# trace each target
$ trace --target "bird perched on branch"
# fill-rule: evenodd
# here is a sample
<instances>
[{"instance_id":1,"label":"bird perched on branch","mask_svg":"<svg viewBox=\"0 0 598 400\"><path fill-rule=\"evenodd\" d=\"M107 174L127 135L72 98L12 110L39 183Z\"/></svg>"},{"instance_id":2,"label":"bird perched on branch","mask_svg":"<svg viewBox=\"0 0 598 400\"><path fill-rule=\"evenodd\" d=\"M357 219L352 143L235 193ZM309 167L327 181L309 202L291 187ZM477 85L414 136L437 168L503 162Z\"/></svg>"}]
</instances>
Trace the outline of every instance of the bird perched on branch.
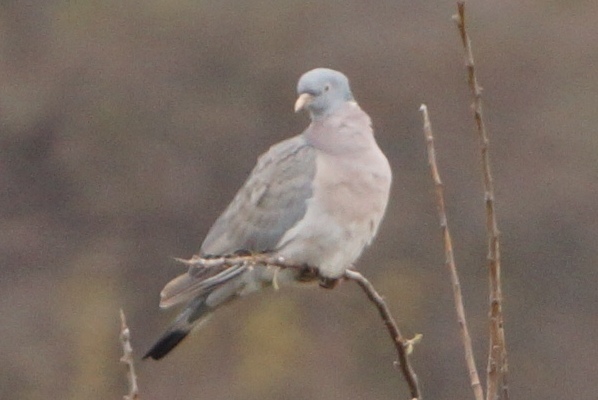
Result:
<instances>
[{"instance_id":1,"label":"bird perched on branch","mask_svg":"<svg viewBox=\"0 0 598 400\"><path fill-rule=\"evenodd\" d=\"M166 332L143 358L160 359L173 349L192 329L220 305L264 287L305 280L310 277L330 288L356 260L375 236L386 209L391 183L391 171L387 160L375 141L370 118L355 101L346 76L340 72L324 68L317 68L304 74L298 82L295 112L307 110L312 122L301 134L276 144L260 157L249 177L229 205L211 228L202 244L199 256L205 258L243 253L272 255L292 264L306 266L304 271L295 268L279 269L257 264L250 268L219 266L195 268L169 282L162 291L160 306L166 308L183 303L188 303Z\"/></svg>"}]
</instances>

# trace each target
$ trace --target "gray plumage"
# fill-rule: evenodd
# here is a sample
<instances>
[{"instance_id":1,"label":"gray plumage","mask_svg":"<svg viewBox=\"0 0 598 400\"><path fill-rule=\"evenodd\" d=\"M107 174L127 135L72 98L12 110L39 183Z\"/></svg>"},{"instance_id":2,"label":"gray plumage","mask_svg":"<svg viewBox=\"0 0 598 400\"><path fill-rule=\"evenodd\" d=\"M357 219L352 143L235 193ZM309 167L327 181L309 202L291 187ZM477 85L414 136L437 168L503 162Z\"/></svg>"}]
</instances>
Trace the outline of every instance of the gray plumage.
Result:
<instances>
[{"instance_id":1,"label":"gray plumage","mask_svg":"<svg viewBox=\"0 0 598 400\"><path fill-rule=\"evenodd\" d=\"M231 254L239 250L249 250L255 252L271 251L275 249L281 237L303 217L307 209L307 200L313 196L312 182L315 174L315 160L316 154L313 147L309 146L300 135L272 146L269 151L260 157L256 166L229 206L217 220L210 230L203 243L200 251L202 255L222 255Z\"/></svg>"},{"instance_id":2,"label":"gray plumage","mask_svg":"<svg viewBox=\"0 0 598 400\"><path fill-rule=\"evenodd\" d=\"M246 181L230 204L210 229L200 249L201 256L220 256L242 251L280 256L295 265L305 265L316 269L321 280L339 279L358 257L375 236L387 205L391 181L391 171L387 160L375 141L370 119L355 102L346 76L335 70L319 68L308 72L301 77L297 86L298 97L294 111L305 109L310 113L311 123L303 133L273 146L262 156ZM165 308L184 302L189 302L170 328L144 357L161 358L180 342L192 328L218 306L232 299L271 285L274 278L280 284L293 282L299 278L299 271L288 269L276 272L266 267L246 268L238 267L190 271L167 284L161 294L161 307Z\"/></svg>"}]
</instances>

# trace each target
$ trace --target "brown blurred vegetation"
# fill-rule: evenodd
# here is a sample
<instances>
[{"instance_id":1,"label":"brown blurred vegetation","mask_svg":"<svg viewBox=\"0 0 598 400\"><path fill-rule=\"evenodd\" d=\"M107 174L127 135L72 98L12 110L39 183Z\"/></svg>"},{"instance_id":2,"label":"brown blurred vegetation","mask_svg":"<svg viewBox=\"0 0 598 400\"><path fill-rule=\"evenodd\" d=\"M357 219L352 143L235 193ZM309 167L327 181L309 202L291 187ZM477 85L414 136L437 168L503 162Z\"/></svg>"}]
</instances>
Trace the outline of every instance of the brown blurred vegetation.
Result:
<instances>
[{"instance_id":1,"label":"brown blurred vegetation","mask_svg":"<svg viewBox=\"0 0 598 400\"><path fill-rule=\"evenodd\" d=\"M0 334L0 399L66 399L117 398L126 392L124 368L119 362L119 306L126 311L137 356L155 339L174 314L158 311L158 294L163 284L182 270L169 257L187 257L196 251L208 228L250 171L257 156L273 143L301 131L308 119L292 114L296 79L309 68L327 66L342 70L351 78L355 95L374 120L379 141L391 161L395 176L392 200L378 239L359 265L386 298L404 333L425 335L412 358L426 396L432 400L471 397L442 251L418 108L423 101L430 107L467 307L480 369L486 365L486 284L484 214L478 156L458 35L450 17L455 11L454 1L214 1L192 0L100 1L9 0L0 2ZM594 1L512 1L470 1L470 25L491 140L500 227L502 232L505 306L513 399L594 398L598 353L597 195L598 191L598 3ZM407 396L405 385L392 367L394 352L374 309L351 284L332 291L293 289L253 297L225 309L164 361L137 364L143 399L389 399Z\"/></svg>"}]
</instances>

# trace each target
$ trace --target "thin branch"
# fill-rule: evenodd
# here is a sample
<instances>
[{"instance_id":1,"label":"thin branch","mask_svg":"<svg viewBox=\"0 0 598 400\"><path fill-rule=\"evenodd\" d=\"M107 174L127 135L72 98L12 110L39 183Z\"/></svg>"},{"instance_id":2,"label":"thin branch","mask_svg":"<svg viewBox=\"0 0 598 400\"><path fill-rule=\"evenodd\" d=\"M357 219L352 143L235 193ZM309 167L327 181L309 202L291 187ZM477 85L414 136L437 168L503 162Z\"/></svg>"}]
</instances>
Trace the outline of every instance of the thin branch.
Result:
<instances>
[{"instance_id":1,"label":"thin branch","mask_svg":"<svg viewBox=\"0 0 598 400\"><path fill-rule=\"evenodd\" d=\"M209 268L219 270L224 274L228 270L233 270L238 273L258 265L275 268L286 269L291 268L301 271L301 277L314 279L318 277L316 269L293 263L281 257L275 257L265 254L242 254L205 258L195 255L190 260L175 259L190 267L189 274L201 274ZM376 291L371 283L362 275L358 272L353 270L347 270L344 275L345 279L354 281L361 287L368 297L377 307L381 317L387 328L397 350L400 368L409 388L412 399L422 400L421 392L416 376L409 362L408 355L414 345L419 340L419 336L411 340L404 339L399 330L384 300ZM207 278L204 283L211 279Z\"/></svg>"},{"instance_id":2,"label":"thin branch","mask_svg":"<svg viewBox=\"0 0 598 400\"><path fill-rule=\"evenodd\" d=\"M369 299L374 303L378 310L380 315L386 326L397 351L398 359L398 363L404 378L409 386L410 392L412 399L422 399L421 391L419 387L417 377L409 361L408 354L413 342L405 339L401 334L398 327L387 306L383 298L377 292L371 283L361 274L354 270L347 270L345 273L345 278L356 282L363 290Z\"/></svg>"},{"instance_id":3,"label":"thin branch","mask_svg":"<svg viewBox=\"0 0 598 400\"><path fill-rule=\"evenodd\" d=\"M139 399L138 391L137 378L136 376L133 358L133 350L130 341L130 331L126 323L125 315L122 309L120 310L121 326L120 340L123 348L123 355L120 360L123 363L127 365L128 373L127 373L129 385L129 393L123 397L126 400L134 400Z\"/></svg>"},{"instance_id":4,"label":"thin branch","mask_svg":"<svg viewBox=\"0 0 598 400\"><path fill-rule=\"evenodd\" d=\"M454 257L451 234L449 229L445 206L443 185L439 173L436 158L433 135L427 107L423 103L420 109L423 115L423 129L427 147L428 162L435 188L436 201L438 214L443 237L445 257L445 264L448 268L450 274L454 299L461 336L464 348L465 358L469 374L471 386L476 400L483 400L484 396L483 389L481 385L474 357L471 339L466 318L458 273Z\"/></svg>"},{"instance_id":5,"label":"thin branch","mask_svg":"<svg viewBox=\"0 0 598 400\"><path fill-rule=\"evenodd\" d=\"M487 400L494 400L498 398L499 384L502 380L502 394L504 400L509 400L507 380L508 368L506 344L503 323L500 251L499 233L495 208L495 194L489 159L489 140L483 119L481 94L482 90L477 80L470 38L467 34L465 20L465 6L463 2L457 2L458 14L453 17L458 27L465 53L465 63L468 74L468 81L473 98L473 107L474 117L479 138L485 195L486 217L486 222L488 241L488 248L490 303L489 309L490 327L490 337L487 374Z\"/></svg>"}]
</instances>

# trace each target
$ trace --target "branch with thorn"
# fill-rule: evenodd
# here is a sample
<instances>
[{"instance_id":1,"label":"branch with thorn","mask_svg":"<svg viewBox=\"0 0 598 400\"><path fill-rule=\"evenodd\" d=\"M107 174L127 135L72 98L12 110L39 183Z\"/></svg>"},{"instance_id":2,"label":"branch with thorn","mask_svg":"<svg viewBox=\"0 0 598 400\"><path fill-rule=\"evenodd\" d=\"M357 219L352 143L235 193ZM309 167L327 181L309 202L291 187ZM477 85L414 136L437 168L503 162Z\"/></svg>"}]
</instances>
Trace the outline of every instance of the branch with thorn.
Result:
<instances>
[{"instance_id":1,"label":"branch with thorn","mask_svg":"<svg viewBox=\"0 0 598 400\"><path fill-rule=\"evenodd\" d=\"M360 273L352 269L347 269L343 277L346 280L356 282L364 292L368 298L376 307L386 327L396 349L398 358L397 364L409 388L411 399L422 399L421 391L419 387L417 377L409 361L409 355L413 350L414 345L421 341L421 335L417 335L412 339L408 340L403 337L386 303L370 282ZM257 265L280 269L297 269L313 278L317 276L317 270L303 265L296 265L289 263L282 257L275 257L265 254L237 254L228 256L204 258L197 255L188 260L176 259L190 267L189 274L200 273L207 268L228 269L235 271L241 268L251 268ZM276 287L276 282L272 285Z\"/></svg>"}]
</instances>

